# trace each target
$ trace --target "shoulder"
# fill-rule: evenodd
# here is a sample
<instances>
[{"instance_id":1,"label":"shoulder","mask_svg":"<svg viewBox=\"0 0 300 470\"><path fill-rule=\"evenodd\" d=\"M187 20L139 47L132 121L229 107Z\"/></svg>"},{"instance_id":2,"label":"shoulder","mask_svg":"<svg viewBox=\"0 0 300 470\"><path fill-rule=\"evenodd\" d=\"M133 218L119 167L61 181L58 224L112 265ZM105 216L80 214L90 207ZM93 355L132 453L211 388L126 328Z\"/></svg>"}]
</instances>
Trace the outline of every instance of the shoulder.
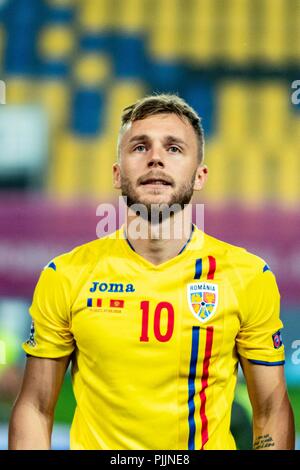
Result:
<instances>
[{"instance_id":1,"label":"shoulder","mask_svg":"<svg viewBox=\"0 0 300 470\"><path fill-rule=\"evenodd\" d=\"M83 274L85 271L90 272L99 261L102 258L112 253L116 249L119 238L119 230L108 236L93 240L84 244L75 247L71 250L55 257L45 266L45 269L50 269L62 275L76 277L76 274Z\"/></svg>"},{"instance_id":2,"label":"shoulder","mask_svg":"<svg viewBox=\"0 0 300 470\"><path fill-rule=\"evenodd\" d=\"M231 269L239 277L247 281L259 274L271 270L269 266L265 260L259 256L249 251L245 248L228 243L206 234L205 233L206 243L209 251L211 251L217 259L218 259Z\"/></svg>"},{"instance_id":3,"label":"shoulder","mask_svg":"<svg viewBox=\"0 0 300 470\"><path fill-rule=\"evenodd\" d=\"M236 299L242 323L243 322L255 317L258 306L262 314L265 312L264 305L266 309L272 311L272 306L277 306L280 296L275 277L265 260L259 256L248 251L244 248L227 243L207 235L207 245L216 258L218 266L218 258L221 265L221 273L225 276L232 293Z\"/></svg>"}]
</instances>

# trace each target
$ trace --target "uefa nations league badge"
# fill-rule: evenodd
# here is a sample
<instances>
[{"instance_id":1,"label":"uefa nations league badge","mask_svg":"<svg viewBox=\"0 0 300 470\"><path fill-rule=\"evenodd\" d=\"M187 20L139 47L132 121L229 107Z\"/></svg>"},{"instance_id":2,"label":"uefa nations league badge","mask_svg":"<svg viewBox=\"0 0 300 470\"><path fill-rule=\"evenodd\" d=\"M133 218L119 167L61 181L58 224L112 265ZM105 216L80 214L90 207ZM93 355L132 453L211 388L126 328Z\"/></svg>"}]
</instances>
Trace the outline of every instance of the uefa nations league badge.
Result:
<instances>
[{"instance_id":1,"label":"uefa nations league badge","mask_svg":"<svg viewBox=\"0 0 300 470\"><path fill-rule=\"evenodd\" d=\"M216 311L217 306L218 302L218 285L212 283L203 282L199 283L192 283L187 285L187 292L189 308L193 314L200 322L204 323L213 316Z\"/></svg>"}]
</instances>

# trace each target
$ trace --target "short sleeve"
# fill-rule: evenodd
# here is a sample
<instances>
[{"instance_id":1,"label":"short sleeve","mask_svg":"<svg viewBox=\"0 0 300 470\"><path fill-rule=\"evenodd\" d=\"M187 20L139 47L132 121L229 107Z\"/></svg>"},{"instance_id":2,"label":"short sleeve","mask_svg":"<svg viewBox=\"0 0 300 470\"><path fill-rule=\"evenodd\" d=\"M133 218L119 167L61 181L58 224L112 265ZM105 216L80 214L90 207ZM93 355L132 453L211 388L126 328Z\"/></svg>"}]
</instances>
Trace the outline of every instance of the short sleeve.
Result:
<instances>
[{"instance_id":1,"label":"short sleeve","mask_svg":"<svg viewBox=\"0 0 300 470\"><path fill-rule=\"evenodd\" d=\"M26 353L33 356L51 358L56 358L70 355L74 349L74 340L70 328L70 289L69 282L64 275L57 270L54 262L52 262L42 271L34 292L32 304L29 310L32 320L32 324L29 339L23 344L23 348Z\"/></svg>"},{"instance_id":2,"label":"short sleeve","mask_svg":"<svg viewBox=\"0 0 300 470\"><path fill-rule=\"evenodd\" d=\"M280 331L283 325L280 319L280 296L274 275L267 266L256 275L245 288L241 295L241 326L236 341L238 354L250 360L250 362L267 365L279 365L284 364L284 346L282 342Z\"/></svg>"}]
</instances>

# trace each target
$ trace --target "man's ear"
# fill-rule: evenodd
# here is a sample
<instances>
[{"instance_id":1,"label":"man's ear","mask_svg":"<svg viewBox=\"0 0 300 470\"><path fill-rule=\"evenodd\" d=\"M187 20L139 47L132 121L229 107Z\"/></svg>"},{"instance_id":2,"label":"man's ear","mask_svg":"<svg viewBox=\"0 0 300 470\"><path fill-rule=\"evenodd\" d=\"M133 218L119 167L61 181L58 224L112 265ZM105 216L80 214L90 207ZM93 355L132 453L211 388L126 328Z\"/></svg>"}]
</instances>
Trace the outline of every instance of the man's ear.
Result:
<instances>
[{"instance_id":1,"label":"man's ear","mask_svg":"<svg viewBox=\"0 0 300 470\"><path fill-rule=\"evenodd\" d=\"M196 171L195 181L194 186L194 190L197 191L201 190L203 187L207 179L208 175L208 169L206 165L199 165Z\"/></svg>"},{"instance_id":2,"label":"man's ear","mask_svg":"<svg viewBox=\"0 0 300 470\"><path fill-rule=\"evenodd\" d=\"M115 189L120 189L121 187L121 175L119 162L118 164L117 162L113 164L113 184Z\"/></svg>"}]
</instances>

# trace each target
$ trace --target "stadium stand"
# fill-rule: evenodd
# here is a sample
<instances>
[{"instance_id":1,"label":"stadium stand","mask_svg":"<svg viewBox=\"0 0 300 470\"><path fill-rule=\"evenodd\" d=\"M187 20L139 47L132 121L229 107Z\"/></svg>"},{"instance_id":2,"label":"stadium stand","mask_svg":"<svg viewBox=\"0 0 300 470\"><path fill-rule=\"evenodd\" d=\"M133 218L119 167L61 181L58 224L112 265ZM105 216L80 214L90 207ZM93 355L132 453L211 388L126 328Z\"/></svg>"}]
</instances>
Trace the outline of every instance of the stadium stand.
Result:
<instances>
[{"instance_id":1,"label":"stadium stand","mask_svg":"<svg viewBox=\"0 0 300 470\"><path fill-rule=\"evenodd\" d=\"M44 112L49 122L50 142L44 190L61 200L84 196L94 198L103 193L110 195L111 165L116 156L115 143L121 109L145 93L155 91L175 91L185 97L202 116L207 138L207 162L211 169L211 179L205 191L211 200L218 204L234 200L239 194L239 200L252 206L259 205L266 202L294 206L299 195L297 175L299 170L296 153L300 116L290 103L289 84L300 57L299 27L297 21L300 3L296 0L233 0L227 3L216 0L152 0L80 0L76 2L69 0L5 0L0 8L0 53L1 73L7 84L7 104L22 106L35 102Z\"/></svg>"}]
</instances>

